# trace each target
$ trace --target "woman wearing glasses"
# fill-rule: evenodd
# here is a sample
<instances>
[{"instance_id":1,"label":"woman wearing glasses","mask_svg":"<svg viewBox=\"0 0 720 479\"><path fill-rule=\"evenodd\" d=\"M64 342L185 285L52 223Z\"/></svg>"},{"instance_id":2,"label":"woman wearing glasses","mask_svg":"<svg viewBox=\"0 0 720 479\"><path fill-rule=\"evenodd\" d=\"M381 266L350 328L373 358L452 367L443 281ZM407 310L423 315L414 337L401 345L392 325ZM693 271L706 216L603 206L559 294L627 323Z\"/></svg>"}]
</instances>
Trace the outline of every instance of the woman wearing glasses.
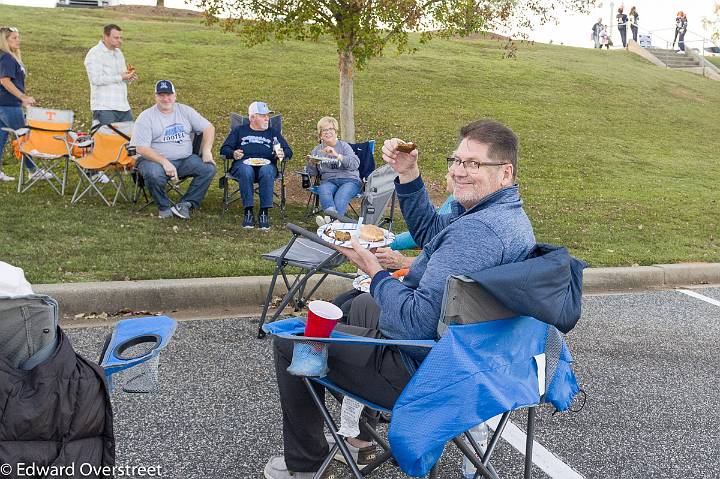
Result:
<instances>
[{"instance_id":1,"label":"woman wearing glasses","mask_svg":"<svg viewBox=\"0 0 720 479\"><path fill-rule=\"evenodd\" d=\"M22 107L32 106L35 102L34 98L25 94L25 80L26 72L21 59L20 48L20 35L18 29L13 27L0 27L0 127L5 128L18 129L24 126L25 122ZM8 137L8 133L0 129L0 181L11 181L15 178L6 175L2 170L3 150ZM36 170L34 165L28 165L30 171Z\"/></svg>"},{"instance_id":2,"label":"woman wearing glasses","mask_svg":"<svg viewBox=\"0 0 720 479\"><path fill-rule=\"evenodd\" d=\"M359 175L359 159L352 149L349 144L339 139L337 135L339 127L337 120L332 117L322 117L317 124L317 130L320 143L311 151L305 171L312 176L321 175L321 182L318 188L318 193L320 204L323 209L336 211L339 215L344 215L350 202L361 190L361 183Z\"/></svg>"}]
</instances>

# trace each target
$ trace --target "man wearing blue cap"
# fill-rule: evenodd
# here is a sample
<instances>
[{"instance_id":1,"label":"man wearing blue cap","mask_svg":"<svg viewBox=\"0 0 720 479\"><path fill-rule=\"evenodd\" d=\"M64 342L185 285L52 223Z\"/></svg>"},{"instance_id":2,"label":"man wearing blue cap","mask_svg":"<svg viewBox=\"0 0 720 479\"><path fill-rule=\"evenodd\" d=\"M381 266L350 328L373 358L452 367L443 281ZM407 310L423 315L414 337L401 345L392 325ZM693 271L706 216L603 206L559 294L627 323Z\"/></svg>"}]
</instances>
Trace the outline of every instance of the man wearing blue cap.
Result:
<instances>
[{"instance_id":1,"label":"man wearing blue cap","mask_svg":"<svg viewBox=\"0 0 720 479\"><path fill-rule=\"evenodd\" d=\"M176 90L171 80L159 80L155 87L155 105L141 113L134 125L130 146L134 146L140 157L136 164L158 208L160 218L169 218L174 215L183 219L190 219L190 209L199 207L215 174L216 168L212 153L215 131L212 124L194 109L184 104L176 103ZM168 181L186 177L193 178L186 192L177 204L173 205L167 195L166 186ZM202 133L201 156L193 153L193 136Z\"/></svg>"},{"instance_id":2,"label":"man wearing blue cap","mask_svg":"<svg viewBox=\"0 0 720 479\"><path fill-rule=\"evenodd\" d=\"M265 102L255 101L249 105L248 112L249 124L241 125L232 129L221 148L220 154L226 158L234 160L230 170L230 176L237 179L239 184L244 211L243 228L254 228L256 224L254 209L253 187L254 183L259 183L260 208L258 225L261 230L268 230L270 226L268 210L273 207L273 185L278 172L277 167L277 161L289 160L293 153L287 142L280 132L269 127L269 120L272 113Z\"/></svg>"}]
</instances>

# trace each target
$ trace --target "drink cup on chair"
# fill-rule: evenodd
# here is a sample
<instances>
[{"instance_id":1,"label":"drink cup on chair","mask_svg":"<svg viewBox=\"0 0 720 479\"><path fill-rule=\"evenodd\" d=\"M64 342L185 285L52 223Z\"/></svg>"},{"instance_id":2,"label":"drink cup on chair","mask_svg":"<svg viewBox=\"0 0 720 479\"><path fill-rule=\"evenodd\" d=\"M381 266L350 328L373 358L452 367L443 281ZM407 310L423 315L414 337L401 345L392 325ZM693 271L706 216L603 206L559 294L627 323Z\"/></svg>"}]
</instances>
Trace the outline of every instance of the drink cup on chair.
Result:
<instances>
[{"instance_id":1,"label":"drink cup on chair","mask_svg":"<svg viewBox=\"0 0 720 479\"><path fill-rule=\"evenodd\" d=\"M309 303L306 327L305 332L305 337L328 337L336 325L338 321L342 316L342 310L337 306L331 303L324 301L317 300Z\"/></svg>"},{"instance_id":2,"label":"drink cup on chair","mask_svg":"<svg viewBox=\"0 0 720 479\"><path fill-rule=\"evenodd\" d=\"M326 343L309 340L296 340L294 344L292 361L287 370L290 374L299 376L318 377L325 377L329 371L327 365L328 351ZM340 308L326 301L312 301L308 306L308 313L304 336L311 338L328 337L343 314Z\"/></svg>"}]
</instances>

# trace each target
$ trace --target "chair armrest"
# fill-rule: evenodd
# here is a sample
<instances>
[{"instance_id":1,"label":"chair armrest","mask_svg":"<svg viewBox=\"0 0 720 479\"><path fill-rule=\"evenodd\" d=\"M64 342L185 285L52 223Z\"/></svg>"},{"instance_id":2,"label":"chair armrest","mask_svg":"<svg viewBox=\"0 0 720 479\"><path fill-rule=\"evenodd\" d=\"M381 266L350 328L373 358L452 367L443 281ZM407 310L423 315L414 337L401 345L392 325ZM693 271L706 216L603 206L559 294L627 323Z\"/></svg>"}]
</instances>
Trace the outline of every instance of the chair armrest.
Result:
<instances>
[{"instance_id":1,"label":"chair armrest","mask_svg":"<svg viewBox=\"0 0 720 479\"><path fill-rule=\"evenodd\" d=\"M380 339L357 336L347 333L339 331L333 331L330 338L319 338L302 336L305 328L305 324L300 318L292 318L264 324L263 329L266 333L270 334L293 341L311 341L338 345L345 344L362 344L376 346L394 346L419 347L431 349L437 343L433 340L406 340Z\"/></svg>"},{"instance_id":2,"label":"chair armrest","mask_svg":"<svg viewBox=\"0 0 720 479\"><path fill-rule=\"evenodd\" d=\"M307 230L292 223L289 223L285 226L294 234L310 240L319 244L326 247L332 247L332 245L322 239L315 233Z\"/></svg>"},{"instance_id":3,"label":"chair armrest","mask_svg":"<svg viewBox=\"0 0 720 479\"><path fill-rule=\"evenodd\" d=\"M3 127L2 130L8 133L12 134L17 138L25 135L29 132L29 128L25 127L20 128L16 130L7 127Z\"/></svg>"}]
</instances>

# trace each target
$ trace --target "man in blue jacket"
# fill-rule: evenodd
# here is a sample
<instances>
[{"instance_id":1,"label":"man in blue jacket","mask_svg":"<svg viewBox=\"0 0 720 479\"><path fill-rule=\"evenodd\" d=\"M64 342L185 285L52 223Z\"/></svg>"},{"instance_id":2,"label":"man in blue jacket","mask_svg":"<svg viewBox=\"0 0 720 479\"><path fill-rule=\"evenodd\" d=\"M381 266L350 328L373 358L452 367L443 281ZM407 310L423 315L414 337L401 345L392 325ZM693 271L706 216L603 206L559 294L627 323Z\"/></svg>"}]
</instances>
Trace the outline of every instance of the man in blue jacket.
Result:
<instances>
[{"instance_id":1,"label":"man in blue jacket","mask_svg":"<svg viewBox=\"0 0 720 479\"><path fill-rule=\"evenodd\" d=\"M447 160L455 198L450 215L439 215L430 201L418 167L418 152L404 153L397 150L398 139L386 140L382 148L383 158L397 173L396 192L410 232L422 250L402 283L383 269L375 255L353 240L353 248L340 248L349 259L373 278L369 295L360 295L352 304L348 326L337 326L342 330L368 337L402 339L435 339L446 279L452 275L470 275L496 266L525 260L536 244L531 224L523 209L515 179L517 170L518 139L508 127L493 121L483 120L468 124L460 130L460 141L454 153ZM290 375L286 370L292 359L292 346L288 341L276 340L274 345L276 372L283 414L284 455L271 458L264 470L265 478L312 478L330 450L323 433L322 418L300 378ZM329 351L329 379L345 390L358 392L369 401L390 409L428 352L358 346L337 348L330 346ZM361 439L349 441L357 452L368 446Z\"/></svg>"},{"instance_id":2,"label":"man in blue jacket","mask_svg":"<svg viewBox=\"0 0 720 479\"><path fill-rule=\"evenodd\" d=\"M270 224L268 211L273 205L273 187L277 172L277 161L289 160L292 156L292 151L281 133L270 128L268 123L272 112L264 102L255 101L249 105L248 112L249 124L241 125L231 131L221 148L220 154L226 158L235 160L230 169L230 176L238 179L244 211L243 228L254 228L257 223L253 208L254 201L253 188L254 182L259 184L260 207L259 214L259 229L264 230L270 229Z\"/></svg>"}]
</instances>

